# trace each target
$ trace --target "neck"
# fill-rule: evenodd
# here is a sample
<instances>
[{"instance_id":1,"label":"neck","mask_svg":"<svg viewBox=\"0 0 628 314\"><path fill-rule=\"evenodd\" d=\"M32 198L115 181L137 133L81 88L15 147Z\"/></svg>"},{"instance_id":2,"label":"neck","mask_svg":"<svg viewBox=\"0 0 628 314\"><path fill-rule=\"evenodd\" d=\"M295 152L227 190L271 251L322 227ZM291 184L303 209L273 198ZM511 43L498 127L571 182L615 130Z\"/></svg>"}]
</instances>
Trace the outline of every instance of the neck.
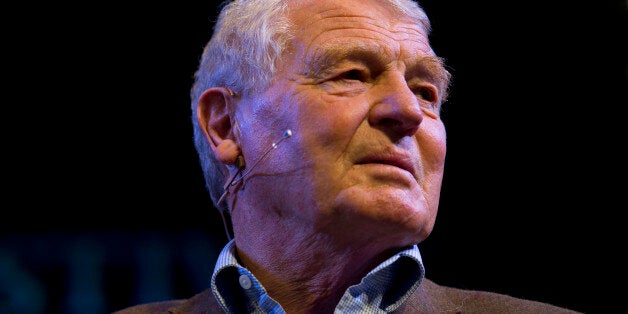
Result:
<instances>
[{"instance_id":1,"label":"neck","mask_svg":"<svg viewBox=\"0 0 628 314\"><path fill-rule=\"evenodd\" d=\"M334 235L325 233L305 232L294 235L294 228L275 228L270 233L268 229L243 232L236 231L236 243L240 260L258 279L271 297L281 305L287 313L332 313L344 293L349 286L356 284L374 267L395 253L399 249L387 247L389 242L379 241L369 238L359 241L355 239L339 241Z\"/></svg>"}]
</instances>

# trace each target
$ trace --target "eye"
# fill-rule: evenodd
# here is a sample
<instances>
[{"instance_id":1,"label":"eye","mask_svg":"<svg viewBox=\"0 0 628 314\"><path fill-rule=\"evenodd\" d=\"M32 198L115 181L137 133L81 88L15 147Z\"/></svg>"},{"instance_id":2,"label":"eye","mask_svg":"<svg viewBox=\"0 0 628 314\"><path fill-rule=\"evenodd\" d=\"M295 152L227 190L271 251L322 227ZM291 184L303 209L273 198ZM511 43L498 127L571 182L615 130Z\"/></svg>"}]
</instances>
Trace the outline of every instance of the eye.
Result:
<instances>
[{"instance_id":1,"label":"eye","mask_svg":"<svg viewBox=\"0 0 628 314\"><path fill-rule=\"evenodd\" d=\"M350 70L342 73L342 74L338 76L338 79L347 80L352 80L363 81L365 80L365 76L363 72L359 70L355 69L354 70Z\"/></svg>"},{"instance_id":2,"label":"eye","mask_svg":"<svg viewBox=\"0 0 628 314\"><path fill-rule=\"evenodd\" d=\"M419 86L419 87L415 89L415 94L419 97L424 100L432 103L437 101L438 99L438 94L435 87L431 85L425 85L423 86Z\"/></svg>"}]
</instances>

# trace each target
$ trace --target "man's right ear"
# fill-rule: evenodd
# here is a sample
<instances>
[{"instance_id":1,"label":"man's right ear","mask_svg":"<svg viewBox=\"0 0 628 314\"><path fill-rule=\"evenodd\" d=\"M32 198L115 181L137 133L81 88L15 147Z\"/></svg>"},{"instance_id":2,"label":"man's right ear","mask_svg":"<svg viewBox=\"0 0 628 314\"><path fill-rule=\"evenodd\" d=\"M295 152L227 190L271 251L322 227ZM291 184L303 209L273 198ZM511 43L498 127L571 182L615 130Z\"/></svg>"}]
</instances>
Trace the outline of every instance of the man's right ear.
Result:
<instances>
[{"instance_id":1,"label":"man's right ear","mask_svg":"<svg viewBox=\"0 0 628 314\"><path fill-rule=\"evenodd\" d=\"M205 135L215 155L219 160L227 165L234 165L238 162L238 158L241 154L240 148L236 142L236 138L234 132L234 118L231 110L233 101L236 94L228 88L222 87L214 87L204 91L200 97L196 107L198 123Z\"/></svg>"}]
</instances>

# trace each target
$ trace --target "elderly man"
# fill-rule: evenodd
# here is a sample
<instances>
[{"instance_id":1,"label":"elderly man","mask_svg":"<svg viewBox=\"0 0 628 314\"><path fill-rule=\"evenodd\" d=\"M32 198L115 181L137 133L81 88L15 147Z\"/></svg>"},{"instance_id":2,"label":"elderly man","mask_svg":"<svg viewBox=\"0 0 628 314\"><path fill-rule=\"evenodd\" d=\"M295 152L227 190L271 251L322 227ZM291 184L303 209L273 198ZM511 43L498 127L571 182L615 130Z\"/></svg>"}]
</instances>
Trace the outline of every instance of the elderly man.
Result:
<instances>
[{"instance_id":1,"label":"elderly man","mask_svg":"<svg viewBox=\"0 0 628 314\"><path fill-rule=\"evenodd\" d=\"M418 246L432 231L437 213L446 152L446 132L439 111L446 98L450 75L429 44L430 22L421 8L411 0L238 0L227 4L222 10L213 35L205 49L191 94L196 145L211 197L224 216L230 240L217 261L210 288L189 299L139 305L119 312L124 313L164 312L183 313L381 313L390 312L429 313L446 312L545 313L572 312L549 304L488 292L461 290L437 285L424 277L424 268Z\"/></svg>"}]
</instances>

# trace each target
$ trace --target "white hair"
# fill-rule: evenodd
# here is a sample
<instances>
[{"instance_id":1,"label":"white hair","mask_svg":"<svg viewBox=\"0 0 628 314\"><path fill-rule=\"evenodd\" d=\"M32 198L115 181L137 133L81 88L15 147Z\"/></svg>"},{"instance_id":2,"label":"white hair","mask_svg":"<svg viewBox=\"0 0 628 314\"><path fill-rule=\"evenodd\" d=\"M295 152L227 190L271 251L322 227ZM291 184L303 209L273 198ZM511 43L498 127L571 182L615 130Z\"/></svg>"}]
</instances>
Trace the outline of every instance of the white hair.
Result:
<instances>
[{"instance_id":1,"label":"white hair","mask_svg":"<svg viewBox=\"0 0 628 314\"><path fill-rule=\"evenodd\" d=\"M244 97L260 92L266 89L275 72L277 63L292 37L293 27L286 14L287 0L236 0L224 3L215 25L213 34L203 51L199 66L194 76L194 83L190 94L191 98L194 141L208 190L215 206L220 210L228 209L226 203L216 204L224 191L223 186L227 176L224 165L216 159L197 119L196 109L199 98L204 91L212 87L227 87ZM422 25L427 33L431 31L430 22L424 11L414 0L388 0L388 3L400 13L413 19Z\"/></svg>"}]
</instances>

